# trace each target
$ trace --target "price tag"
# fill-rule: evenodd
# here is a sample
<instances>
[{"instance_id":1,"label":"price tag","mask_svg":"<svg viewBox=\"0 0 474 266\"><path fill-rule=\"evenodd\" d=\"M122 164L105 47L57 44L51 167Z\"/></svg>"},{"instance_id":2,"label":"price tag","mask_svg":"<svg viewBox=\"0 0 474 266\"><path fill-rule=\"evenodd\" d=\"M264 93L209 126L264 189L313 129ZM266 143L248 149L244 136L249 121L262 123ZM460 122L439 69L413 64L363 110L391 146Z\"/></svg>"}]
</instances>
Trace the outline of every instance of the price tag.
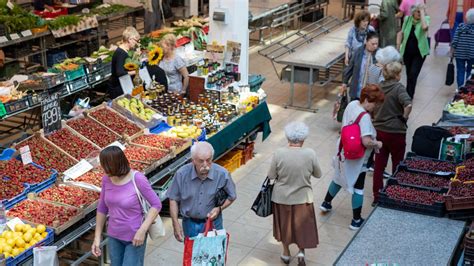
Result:
<instances>
[{"instance_id":1,"label":"price tag","mask_svg":"<svg viewBox=\"0 0 474 266\"><path fill-rule=\"evenodd\" d=\"M64 174L66 177L66 179L74 179L86 173L92 169L93 167L90 163L83 159L80 162L75 165L64 172Z\"/></svg>"},{"instance_id":2,"label":"price tag","mask_svg":"<svg viewBox=\"0 0 474 266\"><path fill-rule=\"evenodd\" d=\"M45 136L55 131L61 129L61 109L60 107L58 93L53 94L43 98L41 103L42 109L42 123Z\"/></svg>"},{"instance_id":3,"label":"price tag","mask_svg":"<svg viewBox=\"0 0 474 266\"><path fill-rule=\"evenodd\" d=\"M16 33L12 34L11 33L10 38L13 40L20 39L20 36Z\"/></svg>"},{"instance_id":4,"label":"price tag","mask_svg":"<svg viewBox=\"0 0 474 266\"><path fill-rule=\"evenodd\" d=\"M99 81L101 78L101 76L99 75L96 76L96 81Z\"/></svg>"},{"instance_id":5,"label":"price tag","mask_svg":"<svg viewBox=\"0 0 474 266\"><path fill-rule=\"evenodd\" d=\"M16 217L7 222L7 226L11 231L15 231L15 225L19 224L23 225L24 224L21 220L20 218Z\"/></svg>"},{"instance_id":6,"label":"price tag","mask_svg":"<svg viewBox=\"0 0 474 266\"><path fill-rule=\"evenodd\" d=\"M116 141L107 146L116 146L123 150L124 151L126 147L118 141Z\"/></svg>"},{"instance_id":7,"label":"price tag","mask_svg":"<svg viewBox=\"0 0 474 266\"><path fill-rule=\"evenodd\" d=\"M0 36L0 43L8 42L8 38L4 36Z\"/></svg>"},{"instance_id":8,"label":"price tag","mask_svg":"<svg viewBox=\"0 0 474 266\"><path fill-rule=\"evenodd\" d=\"M150 129L149 128L145 128L144 131L144 135L150 135L151 133L150 134Z\"/></svg>"},{"instance_id":9,"label":"price tag","mask_svg":"<svg viewBox=\"0 0 474 266\"><path fill-rule=\"evenodd\" d=\"M14 4L10 1L8 1L7 4L6 4L9 9L13 10L14 6Z\"/></svg>"},{"instance_id":10,"label":"price tag","mask_svg":"<svg viewBox=\"0 0 474 266\"><path fill-rule=\"evenodd\" d=\"M25 37L32 36L32 32L29 30L24 30L26 31L22 31L21 34L24 38Z\"/></svg>"},{"instance_id":11,"label":"price tag","mask_svg":"<svg viewBox=\"0 0 474 266\"><path fill-rule=\"evenodd\" d=\"M30 163L32 163L32 158L29 145L27 145L20 148L20 150L21 158L24 165L26 165Z\"/></svg>"}]
</instances>

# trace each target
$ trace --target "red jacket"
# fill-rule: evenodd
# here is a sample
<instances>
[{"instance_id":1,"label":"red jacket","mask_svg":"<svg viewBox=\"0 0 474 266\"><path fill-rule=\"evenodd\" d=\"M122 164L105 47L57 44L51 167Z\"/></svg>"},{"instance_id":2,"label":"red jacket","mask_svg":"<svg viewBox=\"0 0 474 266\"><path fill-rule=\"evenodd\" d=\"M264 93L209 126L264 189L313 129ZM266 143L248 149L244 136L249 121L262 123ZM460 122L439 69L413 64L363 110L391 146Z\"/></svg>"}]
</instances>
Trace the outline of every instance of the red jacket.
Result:
<instances>
[{"instance_id":1,"label":"red jacket","mask_svg":"<svg viewBox=\"0 0 474 266\"><path fill-rule=\"evenodd\" d=\"M457 4L458 0L449 0L449 4L447 12L447 16L449 23L450 27L453 28L454 26L457 10ZM471 8L474 8L474 0L464 0L463 3L463 15L465 15L467 11ZM464 23L465 21L465 16L464 18Z\"/></svg>"}]
</instances>

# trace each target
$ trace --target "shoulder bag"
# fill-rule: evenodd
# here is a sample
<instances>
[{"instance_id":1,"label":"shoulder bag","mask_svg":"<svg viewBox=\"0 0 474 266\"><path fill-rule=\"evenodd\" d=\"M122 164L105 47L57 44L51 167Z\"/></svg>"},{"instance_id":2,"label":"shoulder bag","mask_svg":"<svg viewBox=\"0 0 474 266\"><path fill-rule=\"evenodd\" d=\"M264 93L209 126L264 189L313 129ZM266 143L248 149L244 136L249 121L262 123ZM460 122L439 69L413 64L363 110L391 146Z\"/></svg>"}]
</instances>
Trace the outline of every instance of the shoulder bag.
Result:
<instances>
[{"instance_id":1,"label":"shoulder bag","mask_svg":"<svg viewBox=\"0 0 474 266\"><path fill-rule=\"evenodd\" d=\"M155 220L151 225L148 231L149 237L153 240L155 240L161 237L165 236L165 229L162 221L160 216L158 215ZM144 197L143 197L138 188L135 181L135 172L132 177L132 181L142 209L144 216L143 215L143 220L145 219L147 215L150 208L150 205Z\"/></svg>"}]
</instances>

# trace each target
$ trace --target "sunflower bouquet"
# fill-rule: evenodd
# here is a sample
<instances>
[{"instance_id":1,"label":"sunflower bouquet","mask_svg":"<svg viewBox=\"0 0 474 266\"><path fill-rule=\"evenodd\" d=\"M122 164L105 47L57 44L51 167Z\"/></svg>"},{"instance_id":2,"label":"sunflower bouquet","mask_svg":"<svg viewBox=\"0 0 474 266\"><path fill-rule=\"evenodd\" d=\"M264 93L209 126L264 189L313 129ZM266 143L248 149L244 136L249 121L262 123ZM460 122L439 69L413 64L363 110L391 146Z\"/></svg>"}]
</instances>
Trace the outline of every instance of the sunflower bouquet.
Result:
<instances>
[{"instance_id":1,"label":"sunflower bouquet","mask_svg":"<svg viewBox=\"0 0 474 266\"><path fill-rule=\"evenodd\" d=\"M139 70L140 62L141 51L138 47L138 49L129 51L129 55L125 62L124 67L127 71L137 71Z\"/></svg>"}]
</instances>

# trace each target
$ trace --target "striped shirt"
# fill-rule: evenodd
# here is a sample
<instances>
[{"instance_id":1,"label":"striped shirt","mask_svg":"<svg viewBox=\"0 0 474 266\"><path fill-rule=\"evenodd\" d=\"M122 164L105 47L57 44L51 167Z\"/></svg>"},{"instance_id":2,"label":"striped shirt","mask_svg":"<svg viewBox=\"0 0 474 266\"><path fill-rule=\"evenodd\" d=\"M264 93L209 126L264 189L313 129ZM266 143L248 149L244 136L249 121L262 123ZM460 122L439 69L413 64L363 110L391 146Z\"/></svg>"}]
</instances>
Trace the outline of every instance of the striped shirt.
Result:
<instances>
[{"instance_id":1,"label":"striped shirt","mask_svg":"<svg viewBox=\"0 0 474 266\"><path fill-rule=\"evenodd\" d=\"M474 59L474 24L469 24L461 23L458 27L456 31L452 42L452 46L455 50L454 51L454 57L458 59L463 59L465 60L470 59Z\"/></svg>"}]
</instances>

